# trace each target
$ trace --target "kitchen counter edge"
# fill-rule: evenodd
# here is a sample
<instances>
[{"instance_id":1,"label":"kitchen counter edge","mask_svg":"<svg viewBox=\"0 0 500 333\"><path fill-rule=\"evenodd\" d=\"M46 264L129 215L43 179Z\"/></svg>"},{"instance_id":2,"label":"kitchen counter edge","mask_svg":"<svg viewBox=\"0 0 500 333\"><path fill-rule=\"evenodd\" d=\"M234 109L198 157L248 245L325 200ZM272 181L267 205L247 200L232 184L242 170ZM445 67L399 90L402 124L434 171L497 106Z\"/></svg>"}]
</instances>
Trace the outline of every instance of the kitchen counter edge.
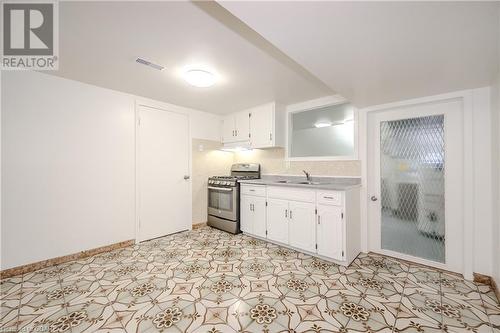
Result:
<instances>
[{"instance_id":1,"label":"kitchen counter edge","mask_svg":"<svg viewBox=\"0 0 500 333\"><path fill-rule=\"evenodd\" d=\"M277 186L288 187L304 188L313 189L326 190L345 191L354 188L361 187L361 184L341 184L337 183L321 184L308 184L286 183L279 183L274 180L258 179L252 180L241 180L238 182L242 184L255 185Z\"/></svg>"}]
</instances>

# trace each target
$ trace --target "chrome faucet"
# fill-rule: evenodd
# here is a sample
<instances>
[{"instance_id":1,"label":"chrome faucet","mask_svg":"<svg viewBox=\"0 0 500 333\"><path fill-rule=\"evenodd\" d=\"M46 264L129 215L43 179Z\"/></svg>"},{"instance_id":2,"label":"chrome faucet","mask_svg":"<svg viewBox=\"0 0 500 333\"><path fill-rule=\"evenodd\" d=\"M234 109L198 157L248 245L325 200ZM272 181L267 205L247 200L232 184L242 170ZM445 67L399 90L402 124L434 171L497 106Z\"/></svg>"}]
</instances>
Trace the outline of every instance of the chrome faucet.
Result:
<instances>
[{"instance_id":1,"label":"chrome faucet","mask_svg":"<svg viewBox=\"0 0 500 333\"><path fill-rule=\"evenodd\" d=\"M310 173L306 172L308 171L302 170L306 177L307 181L311 181L311 178Z\"/></svg>"}]
</instances>

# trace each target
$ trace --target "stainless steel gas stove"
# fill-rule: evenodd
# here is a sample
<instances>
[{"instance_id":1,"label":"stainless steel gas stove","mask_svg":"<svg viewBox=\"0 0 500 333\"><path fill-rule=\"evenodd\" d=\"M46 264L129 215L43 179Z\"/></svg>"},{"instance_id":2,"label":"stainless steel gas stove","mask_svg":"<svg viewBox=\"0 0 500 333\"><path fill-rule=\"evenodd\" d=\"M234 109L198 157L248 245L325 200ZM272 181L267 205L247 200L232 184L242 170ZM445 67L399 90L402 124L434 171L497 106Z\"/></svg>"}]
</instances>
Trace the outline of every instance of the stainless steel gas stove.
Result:
<instances>
[{"instance_id":1,"label":"stainless steel gas stove","mask_svg":"<svg viewBox=\"0 0 500 333\"><path fill-rule=\"evenodd\" d=\"M260 165L255 163L241 163L237 164L233 164L231 168L231 176L213 176L208 179L208 225L231 233L236 234L240 232L240 211L239 207L240 195L240 189L238 180L245 179L256 179L260 178Z\"/></svg>"}]
</instances>

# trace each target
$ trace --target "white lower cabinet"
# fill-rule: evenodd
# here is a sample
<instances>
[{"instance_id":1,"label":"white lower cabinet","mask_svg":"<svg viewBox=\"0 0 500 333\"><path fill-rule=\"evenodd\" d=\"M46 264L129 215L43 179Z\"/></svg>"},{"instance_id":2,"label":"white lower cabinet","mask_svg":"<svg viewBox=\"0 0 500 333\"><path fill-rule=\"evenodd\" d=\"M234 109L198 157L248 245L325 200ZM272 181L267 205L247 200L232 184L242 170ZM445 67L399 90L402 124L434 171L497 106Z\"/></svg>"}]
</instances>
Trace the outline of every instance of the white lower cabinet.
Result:
<instances>
[{"instance_id":1,"label":"white lower cabinet","mask_svg":"<svg viewBox=\"0 0 500 333\"><path fill-rule=\"evenodd\" d=\"M289 220L288 231L289 245L298 248L311 252L315 252L316 248L315 209L315 203L309 203L290 201L289 204Z\"/></svg>"},{"instance_id":2,"label":"white lower cabinet","mask_svg":"<svg viewBox=\"0 0 500 333\"><path fill-rule=\"evenodd\" d=\"M261 237L266 237L266 232L267 228L266 221L266 202L265 191L258 191L263 189L255 186L244 192L251 193L258 193L258 195L254 195L242 194L240 201L240 228L243 232Z\"/></svg>"},{"instance_id":3,"label":"white lower cabinet","mask_svg":"<svg viewBox=\"0 0 500 333\"><path fill-rule=\"evenodd\" d=\"M252 196L245 195L241 195L240 202L240 230L246 233L253 234L254 215L252 209Z\"/></svg>"},{"instance_id":4,"label":"white lower cabinet","mask_svg":"<svg viewBox=\"0 0 500 333\"><path fill-rule=\"evenodd\" d=\"M288 229L289 209L289 205L287 200L267 198L267 238L274 241L287 244L288 242Z\"/></svg>"},{"instance_id":5,"label":"white lower cabinet","mask_svg":"<svg viewBox=\"0 0 500 333\"><path fill-rule=\"evenodd\" d=\"M266 237L267 226L266 223L266 197L253 197L252 207L253 211L253 234L260 237Z\"/></svg>"},{"instance_id":6,"label":"white lower cabinet","mask_svg":"<svg viewBox=\"0 0 500 333\"><path fill-rule=\"evenodd\" d=\"M343 191L332 191L291 188L271 186L255 186L242 184L241 207L241 230L245 233L263 238L331 260L343 265L349 265L360 252L359 203L359 188L354 188Z\"/></svg>"},{"instance_id":7,"label":"white lower cabinet","mask_svg":"<svg viewBox=\"0 0 500 333\"><path fill-rule=\"evenodd\" d=\"M342 207L326 205L317 205L317 225L316 229L317 241L317 253L320 255L332 258L338 260L344 260L344 232L342 212Z\"/></svg>"}]
</instances>

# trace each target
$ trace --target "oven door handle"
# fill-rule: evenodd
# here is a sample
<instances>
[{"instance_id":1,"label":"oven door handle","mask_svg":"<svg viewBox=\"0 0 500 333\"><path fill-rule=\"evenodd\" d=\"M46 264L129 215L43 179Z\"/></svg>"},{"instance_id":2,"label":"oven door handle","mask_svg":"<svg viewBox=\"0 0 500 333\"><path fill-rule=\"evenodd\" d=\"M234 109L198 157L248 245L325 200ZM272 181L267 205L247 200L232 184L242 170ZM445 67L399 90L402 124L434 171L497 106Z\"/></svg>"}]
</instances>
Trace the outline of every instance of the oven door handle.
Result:
<instances>
[{"instance_id":1,"label":"oven door handle","mask_svg":"<svg viewBox=\"0 0 500 333\"><path fill-rule=\"evenodd\" d=\"M227 188L211 187L209 185L208 189L213 190L218 190L228 192L232 192L233 190L233 188Z\"/></svg>"}]
</instances>

